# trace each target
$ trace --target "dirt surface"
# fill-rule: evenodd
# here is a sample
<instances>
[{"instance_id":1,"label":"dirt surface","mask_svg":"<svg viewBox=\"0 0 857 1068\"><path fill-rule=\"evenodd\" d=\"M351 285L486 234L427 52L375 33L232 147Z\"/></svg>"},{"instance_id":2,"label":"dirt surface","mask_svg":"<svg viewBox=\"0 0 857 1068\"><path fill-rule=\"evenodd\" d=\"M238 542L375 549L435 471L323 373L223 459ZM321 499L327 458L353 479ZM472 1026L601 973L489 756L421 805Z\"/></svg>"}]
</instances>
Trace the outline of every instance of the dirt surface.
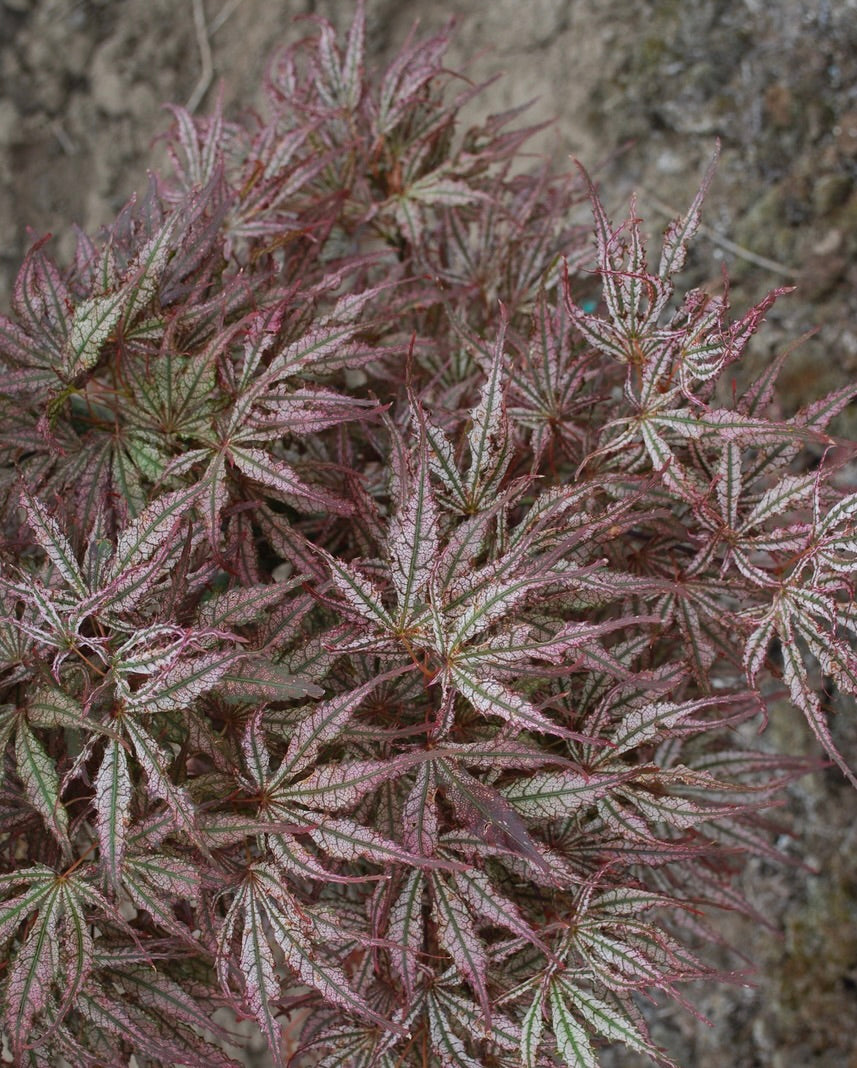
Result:
<instances>
[{"instance_id":1,"label":"dirt surface","mask_svg":"<svg viewBox=\"0 0 857 1068\"><path fill-rule=\"evenodd\" d=\"M817 333L796 350L783 379L785 408L793 408L857 375L857 0L395 0L369 0L370 44L377 58L389 57L418 16L427 31L459 18L448 65L481 79L505 72L484 94L482 112L496 111L536 97L531 119L557 118L534 147L565 165L573 154L596 174L608 205L618 217L633 189L650 231L658 234L669 214L686 207L718 138L722 143L721 161L704 217L711 232L698 242L688 281L717 283L723 264L729 269L736 312L776 285L798 286L773 309L753 357L759 362L817 325ZM347 25L353 6L341 0L0 0L0 307L4 308L28 237L54 232L57 252L66 257L74 245L73 223L91 231L108 220L162 159L158 136L170 123L161 103L200 98L209 50L213 77L198 106L204 111L222 80L225 105L232 116L257 102L260 74L271 46L313 30L293 16L315 12ZM831 770L793 788L789 812L781 814L794 835L787 847L819 872L752 863L745 878L748 891L784 936L780 942L762 928L724 920L723 928L761 969L757 987L697 991L700 1007L713 1020L711 1029L674 1008L653 1011L656 1038L687 1068L857 1068L857 798ZM813 744L793 715L784 711L772 725L771 743L811 751ZM857 763L857 731L853 707L836 724L837 737L852 764ZM857 414L841 419L839 431L857 438ZM623 1053L612 1062L624 1068L638 1063Z\"/></svg>"}]
</instances>

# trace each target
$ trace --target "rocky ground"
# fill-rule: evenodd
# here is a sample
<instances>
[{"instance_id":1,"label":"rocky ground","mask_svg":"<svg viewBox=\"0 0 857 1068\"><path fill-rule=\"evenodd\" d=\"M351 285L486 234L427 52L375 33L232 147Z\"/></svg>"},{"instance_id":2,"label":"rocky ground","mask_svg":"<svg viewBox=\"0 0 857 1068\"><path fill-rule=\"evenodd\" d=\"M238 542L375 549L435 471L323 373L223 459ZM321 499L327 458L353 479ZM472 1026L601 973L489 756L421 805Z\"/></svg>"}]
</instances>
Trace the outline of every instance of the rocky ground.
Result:
<instances>
[{"instance_id":1,"label":"rocky ground","mask_svg":"<svg viewBox=\"0 0 857 1068\"><path fill-rule=\"evenodd\" d=\"M817 331L797 348L783 379L784 406L789 409L857 375L857 0L472 0L368 0L371 46L379 60L392 53L416 17L433 30L455 14L459 26L448 62L480 79L505 72L484 94L482 110L496 111L535 97L531 117L557 119L535 147L564 165L573 154L597 174L606 202L618 216L636 189L640 213L656 234L669 215L686 206L719 137L723 152L691 271L692 282L715 281L726 264L737 311L774 286L796 285L796 292L776 305L754 353L758 362L815 327ZM354 7L349 0L0 0L0 307L6 307L12 279L30 236L52 231L61 256L73 246L72 222L90 231L109 219L160 160L158 136L169 124L165 100L208 106L220 81L230 114L253 105L266 55L273 44L312 30L293 16L317 12L345 26ZM688 1068L857 1068L857 797L830 770L801 783L791 792L789 849L819 872L783 870L761 861L747 868L747 890L784 935L783 939L735 920L728 932L762 968L756 987L697 992L712 1029L673 1009L654 1011L656 1037ZM785 710L772 724L773 744L811 750L804 728ZM837 725L839 744L857 764L857 727L844 714ZM857 438L857 414L841 420L839 431ZM630 1068L638 1062L623 1053L613 1063Z\"/></svg>"}]
</instances>

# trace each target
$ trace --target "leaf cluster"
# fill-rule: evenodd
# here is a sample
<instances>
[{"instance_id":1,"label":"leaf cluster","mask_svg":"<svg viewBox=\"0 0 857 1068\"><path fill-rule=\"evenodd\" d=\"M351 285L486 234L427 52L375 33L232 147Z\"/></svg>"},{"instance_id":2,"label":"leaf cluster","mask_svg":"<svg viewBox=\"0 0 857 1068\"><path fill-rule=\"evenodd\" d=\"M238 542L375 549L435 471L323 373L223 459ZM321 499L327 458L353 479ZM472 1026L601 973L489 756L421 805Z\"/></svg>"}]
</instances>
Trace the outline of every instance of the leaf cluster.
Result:
<instances>
[{"instance_id":1,"label":"leaf cluster","mask_svg":"<svg viewBox=\"0 0 857 1068\"><path fill-rule=\"evenodd\" d=\"M223 1019L253 1017L279 1064L309 1054L327 1068L528 1068L596 1066L599 1046L617 1042L670 1066L649 1035L639 1001L661 992L686 1004L682 983L716 975L704 959L712 909L750 909L733 886L743 852L775 856L765 812L812 762L759 750L754 728L783 692L804 713L826 754L855 783L827 722L828 695L857 693L856 502L840 475L854 448L828 435L828 424L857 394L854 386L779 419L772 404L780 357L742 393L727 383L778 292L735 320L724 296L676 289L711 172L686 215L669 226L654 270L635 211L614 227L588 177L519 170L528 129L510 112L461 132L457 114L477 89L443 68L447 34L408 42L380 78L365 74L362 8L344 43L319 19L315 36L275 55L267 74L268 114L237 123L174 111L171 176L157 176L97 240L80 233L74 264L61 270L38 241L19 272L11 316L0 321L0 1028L16 1066L236 1066L236 1038ZM570 225L571 208L589 198L593 226Z\"/></svg>"}]
</instances>

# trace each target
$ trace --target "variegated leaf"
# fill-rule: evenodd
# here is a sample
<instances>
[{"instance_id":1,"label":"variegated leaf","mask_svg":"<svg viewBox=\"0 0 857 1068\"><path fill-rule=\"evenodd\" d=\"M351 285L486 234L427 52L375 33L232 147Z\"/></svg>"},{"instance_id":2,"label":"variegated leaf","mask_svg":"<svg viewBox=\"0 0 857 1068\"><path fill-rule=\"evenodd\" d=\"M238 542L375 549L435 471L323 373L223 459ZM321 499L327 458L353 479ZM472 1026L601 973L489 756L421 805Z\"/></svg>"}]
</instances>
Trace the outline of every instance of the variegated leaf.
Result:
<instances>
[{"instance_id":1,"label":"variegated leaf","mask_svg":"<svg viewBox=\"0 0 857 1068\"><path fill-rule=\"evenodd\" d=\"M248 1003L268 1042L271 1051L275 1058L283 1060L282 1025L276 1020L276 1003L281 991L281 983L276 973L274 955L266 932L267 909L263 913L265 898L261 895L261 903L257 898L258 891L250 880L242 890L233 906L242 905L242 933L239 964L244 979Z\"/></svg>"},{"instance_id":2,"label":"variegated leaf","mask_svg":"<svg viewBox=\"0 0 857 1068\"><path fill-rule=\"evenodd\" d=\"M455 873L453 877L459 896L468 906L474 915L481 917L493 926L503 927L548 953L549 949L530 924L524 918L515 902L497 890L485 873L476 869L465 872Z\"/></svg>"},{"instance_id":3,"label":"variegated leaf","mask_svg":"<svg viewBox=\"0 0 857 1068\"><path fill-rule=\"evenodd\" d=\"M658 273L661 278L667 279L679 273L685 265L687 245L697 231L700 223L702 204L713 178L719 155L719 143L706 171L700 186L689 209L685 215L672 221L665 232L661 257L658 269Z\"/></svg>"},{"instance_id":4,"label":"variegated leaf","mask_svg":"<svg viewBox=\"0 0 857 1068\"><path fill-rule=\"evenodd\" d=\"M438 779L435 761L427 759L417 770L416 778L403 805L402 818L403 836L405 845L427 856L434 855L438 842L438 816L437 805Z\"/></svg>"},{"instance_id":5,"label":"variegated leaf","mask_svg":"<svg viewBox=\"0 0 857 1068\"><path fill-rule=\"evenodd\" d=\"M481 836L494 843L519 853L538 869L546 869L545 863L538 848L518 814L501 793L466 771L456 763L443 759L434 762L448 798L461 816L467 822L475 821Z\"/></svg>"},{"instance_id":6,"label":"variegated leaf","mask_svg":"<svg viewBox=\"0 0 857 1068\"><path fill-rule=\"evenodd\" d=\"M544 1023L543 1009L544 1003L544 994L542 990L538 990L529 1008L525 1014L521 1026L520 1051L522 1068L537 1068L538 1062L538 1054Z\"/></svg>"},{"instance_id":7,"label":"variegated leaf","mask_svg":"<svg viewBox=\"0 0 857 1068\"><path fill-rule=\"evenodd\" d=\"M399 613L398 622L401 627L410 619L417 603L424 590L439 550L438 517L429 478L429 465L422 446L416 461L416 468L408 490L407 499L400 506L390 526L387 543L391 561L392 580L397 592Z\"/></svg>"},{"instance_id":8,"label":"variegated leaf","mask_svg":"<svg viewBox=\"0 0 857 1068\"><path fill-rule=\"evenodd\" d=\"M382 592L374 582L364 576L353 566L338 560L319 547L315 549L327 563L335 586L351 608L363 619L386 631L395 631L395 625L392 617L384 604Z\"/></svg>"},{"instance_id":9,"label":"variegated leaf","mask_svg":"<svg viewBox=\"0 0 857 1068\"><path fill-rule=\"evenodd\" d=\"M365 794L380 787L383 783L402 774L406 761L401 758L397 760L365 761L341 761L316 767L310 774L291 786L277 787L275 794L277 800L286 804L296 803L328 812L336 812L354 807ZM269 786L269 793L274 793L274 788Z\"/></svg>"},{"instance_id":10,"label":"variegated leaf","mask_svg":"<svg viewBox=\"0 0 857 1068\"><path fill-rule=\"evenodd\" d=\"M323 745L328 744L343 730L362 701L382 683L401 673L401 668L380 674L357 687L320 703L300 718L298 725L291 738L286 756L277 774L271 784L271 789L276 790L280 784L309 767L316 759Z\"/></svg>"},{"instance_id":11,"label":"variegated leaf","mask_svg":"<svg viewBox=\"0 0 857 1068\"><path fill-rule=\"evenodd\" d=\"M174 711L190 706L198 697L214 688L225 674L241 656L230 648L187 658L181 658L168 664L165 670L153 676L125 699L128 708L149 714Z\"/></svg>"},{"instance_id":12,"label":"variegated leaf","mask_svg":"<svg viewBox=\"0 0 857 1068\"><path fill-rule=\"evenodd\" d=\"M560 771L532 775L502 788L501 794L521 815L533 820L547 820L567 818L584 807L607 795L636 773L630 770L613 773L597 773L587 774L571 771Z\"/></svg>"},{"instance_id":13,"label":"variegated leaf","mask_svg":"<svg viewBox=\"0 0 857 1068\"><path fill-rule=\"evenodd\" d=\"M478 935L472 916L464 901L439 873L435 873L430 876L440 943L450 956L457 970L473 989L479 1001L486 1023L491 1020L491 1006L487 985L487 956L485 947Z\"/></svg>"},{"instance_id":14,"label":"variegated leaf","mask_svg":"<svg viewBox=\"0 0 857 1068\"><path fill-rule=\"evenodd\" d=\"M132 795L132 785L126 752L122 744L113 738L107 740L104 753L95 782L95 806L98 818L98 831L101 862L107 877L115 889L121 885L122 866L126 845L126 832L130 819L130 810Z\"/></svg>"},{"instance_id":15,"label":"variegated leaf","mask_svg":"<svg viewBox=\"0 0 857 1068\"><path fill-rule=\"evenodd\" d=\"M89 718L78 700L70 694L54 686L43 686L33 692L27 706L27 721L36 726L55 729L59 728L82 729L109 732L109 728L101 727Z\"/></svg>"},{"instance_id":16,"label":"variegated leaf","mask_svg":"<svg viewBox=\"0 0 857 1068\"><path fill-rule=\"evenodd\" d=\"M598 1062L595 1053L587 1036L585 1028L569 1009L565 995L566 991L556 979L549 987L549 999L551 1011L551 1021L559 1054L567 1068L598 1068Z\"/></svg>"},{"instance_id":17,"label":"variegated leaf","mask_svg":"<svg viewBox=\"0 0 857 1068\"><path fill-rule=\"evenodd\" d=\"M7 1032L13 1049L19 1059L31 1041L34 1023L47 1004L52 987L60 977L60 957L59 952L60 930L64 908L63 885L57 880L49 894L44 898L36 920L11 962L5 987L4 1010Z\"/></svg>"},{"instance_id":18,"label":"variegated leaf","mask_svg":"<svg viewBox=\"0 0 857 1068\"><path fill-rule=\"evenodd\" d=\"M670 1068L676 1068L675 1064L641 1034L634 1022L616 1006L603 1000L561 976L554 980L591 1029L613 1042L621 1042L629 1048L652 1058Z\"/></svg>"},{"instance_id":19,"label":"variegated leaf","mask_svg":"<svg viewBox=\"0 0 857 1068\"><path fill-rule=\"evenodd\" d=\"M35 866L6 877L8 882L29 883L29 889L0 903L0 946L4 945L15 933L20 926L42 903L52 891L57 874L51 869L41 866ZM5 889L1 883L0 889Z\"/></svg>"},{"instance_id":20,"label":"variegated leaf","mask_svg":"<svg viewBox=\"0 0 857 1068\"><path fill-rule=\"evenodd\" d=\"M242 971L253 988L254 1005L265 1019L259 1021L269 1034L277 1027L273 1017L271 1001L278 994L280 985L273 973L273 960L270 947L263 932L263 921L273 940L283 952L287 966L303 982L319 991L326 1000L348 1011L372 1021L386 1029L396 1029L396 1025L371 1008L360 995L353 990L345 975L339 967L325 960L322 950L314 945L309 935L306 921L301 921L302 910L284 889L276 872L267 865L261 864L252 868L237 900L240 904L245 933L242 945ZM246 933L248 923L252 926L251 936Z\"/></svg>"},{"instance_id":21,"label":"variegated leaf","mask_svg":"<svg viewBox=\"0 0 857 1068\"><path fill-rule=\"evenodd\" d=\"M503 316L487 379L483 387L479 402L471 414L472 426L468 436L470 463L465 488L471 509L475 510L483 504L491 493L495 493L509 462L509 430L505 410L503 374L506 321Z\"/></svg>"},{"instance_id":22,"label":"variegated leaf","mask_svg":"<svg viewBox=\"0 0 857 1068\"><path fill-rule=\"evenodd\" d=\"M160 228L139 251L127 273L127 279L123 284L122 292L125 304L122 315L124 327L127 330L147 307L158 289L166 265L174 247L174 239L177 235L179 219L177 215L171 215Z\"/></svg>"},{"instance_id":23,"label":"variegated leaf","mask_svg":"<svg viewBox=\"0 0 857 1068\"><path fill-rule=\"evenodd\" d=\"M197 810L186 788L172 782L169 772L171 761L167 754L146 729L128 714L122 718L123 727L133 747L136 757L145 773L152 792L166 803L176 823L203 852L207 854L207 846L200 836L197 826Z\"/></svg>"},{"instance_id":24,"label":"variegated leaf","mask_svg":"<svg viewBox=\"0 0 857 1068\"><path fill-rule=\"evenodd\" d=\"M197 499L199 491L195 485L159 497L146 507L119 536L112 564L111 574L114 581L120 580L127 569L148 559L166 540L176 528L182 516Z\"/></svg>"},{"instance_id":25,"label":"variegated leaf","mask_svg":"<svg viewBox=\"0 0 857 1068\"><path fill-rule=\"evenodd\" d=\"M478 676L464 670L454 663L450 670L451 680L457 690L483 715L498 716L522 729L544 734L569 737L571 733L548 719L523 697L490 676Z\"/></svg>"},{"instance_id":26,"label":"variegated leaf","mask_svg":"<svg viewBox=\"0 0 857 1068\"><path fill-rule=\"evenodd\" d=\"M248 478L272 490L278 498L290 503L298 502L313 511L346 515L351 514L352 508L348 502L319 486L314 486L303 481L291 465L273 457L262 449L236 446L230 450L230 455L237 468Z\"/></svg>"},{"instance_id":27,"label":"variegated leaf","mask_svg":"<svg viewBox=\"0 0 857 1068\"><path fill-rule=\"evenodd\" d=\"M419 976L418 955L422 948L424 937L424 911L423 906L426 881L422 872L413 869L407 876L400 892L390 910L388 929L388 936L395 946L390 952L391 965L403 985L409 1000L413 999Z\"/></svg>"},{"instance_id":28,"label":"variegated leaf","mask_svg":"<svg viewBox=\"0 0 857 1068\"><path fill-rule=\"evenodd\" d=\"M812 687L809 680L807 670L798 648L796 638L788 622L782 622L779 628L783 661L783 675L793 702L801 710L814 734L827 753L853 785L857 788L857 775L848 766L835 744L829 728L819 695Z\"/></svg>"},{"instance_id":29,"label":"variegated leaf","mask_svg":"<svg viewBox=\"0 0 857 1068\"><path fill-rule=\"evenodd\" d=\"M121 320L128 295L122 290L114 293L90 298L83 301L75 308L69 331L67 349L64 359L63 374L70 382L83 372L94 368L100 357L102 347Z\"/></svg>"},{"instance_id":30,"label":"variegated leaf","mask_svg":"<svg viewBox=\"0 0 857 1068\"><path fill-rule=\"evenodd\" d=\"M242 703L250 703L258 701L275 702L289 701L305 697L322 697L324 690L307 679L294 675L283 665L263 656L243 655L225 671L216 684L219 694L227 700Z\"/></svg>"},{"instance_id":31,"label":"variegated leaf","mask_svg":"<svg viewBox=\"0 0 857 1068\"><path fill-rule=\"evenodd\" d=\"M327 855L351 862L362 858L382 866L394 864L417 865L428 867L448 867L446 863L417 856L376 830L344 817L326 817L308 832L317 846Z\"/></svg>"},{"instance_id":32,"label":"variegated leaf","mask_svg":"<svg viewBox=\"0 0 857 1068\"><path fill-rule=\"evenodd\" d=\"M71 845L68 835L68 815L60 797L60 780L55 763L25 721L18 721L15 750L17 769L29 800L57 840L66 858L71 859Z\"/></svg>"},{"instance_id":33,"label":"variegated leaf","mask_svg":"<svg viewBox=\"0 0 857 1068\"><path fill-rule=\"evenodd\" d=\"M479 1064L467 1053L465 1043L455 1030L451 1022L436 998L430 996L428 1000L428 1016L429 1032L433 1050L437 1055L443 1068L480 1068Z\"/></svg>"},{"instance_id":34,"label":"variegated leaf","mask_svg":"<svg viewBox=\"0 0 857 1068\"><path fill-rule=\"evenodd\" d=\"M28 521L39 543L51 560L66 583L78 594L83 597L87 594L88 590L72 547L56 520L47 511L40 501L23 489L21 493L21 502L27 515Z\"/></svg>"}]
</instances>

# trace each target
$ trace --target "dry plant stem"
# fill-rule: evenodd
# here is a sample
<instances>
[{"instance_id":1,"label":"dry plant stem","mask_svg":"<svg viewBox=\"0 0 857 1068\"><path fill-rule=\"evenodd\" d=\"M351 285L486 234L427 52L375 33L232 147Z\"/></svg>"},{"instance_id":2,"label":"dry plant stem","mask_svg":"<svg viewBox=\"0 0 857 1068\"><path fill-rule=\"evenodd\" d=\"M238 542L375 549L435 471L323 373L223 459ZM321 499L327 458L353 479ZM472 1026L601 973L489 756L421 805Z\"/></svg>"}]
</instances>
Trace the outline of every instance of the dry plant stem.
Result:
<instances>
[{"instance_id":1,"label":"dry plant stem","mask_svg":"<svg viewBox=\"0 0 857 1068\"><path fill-rule=\"evenodd\" d=\"M701 222L697 231L706 237L716 245L731 253L737 257L773 273L791 279L797 278L798 273L796 269L765 256L759 254L738 244ZM671 219L676 216L677 212L648 189L644 190L646 198L665 218Z\"/></svg>"},{"instance_id":2,"label":"dry plant stem","mask_svg":"<svg viewBox=\"0 0 857 1068\"><path fill-rule=\"evenodd\" d=\"M204 99L213 80L214 70L209 32L204 4L204 0L192 0L194 25L198 48L200 53L201 69L199 78L185 106L187 111L191 114L195 112Z\"/></svg>"},{"instance_id":3,"label":"dry plant stem","mask_svg":"<svg viewBox=\"0 0 857 1068\"><path fill-rule=\"evenodd\" d=\"M240 7L244 0L227 0L210 24L210 33L212 37L222 28Z\"/></svg>"}]
</instances>

